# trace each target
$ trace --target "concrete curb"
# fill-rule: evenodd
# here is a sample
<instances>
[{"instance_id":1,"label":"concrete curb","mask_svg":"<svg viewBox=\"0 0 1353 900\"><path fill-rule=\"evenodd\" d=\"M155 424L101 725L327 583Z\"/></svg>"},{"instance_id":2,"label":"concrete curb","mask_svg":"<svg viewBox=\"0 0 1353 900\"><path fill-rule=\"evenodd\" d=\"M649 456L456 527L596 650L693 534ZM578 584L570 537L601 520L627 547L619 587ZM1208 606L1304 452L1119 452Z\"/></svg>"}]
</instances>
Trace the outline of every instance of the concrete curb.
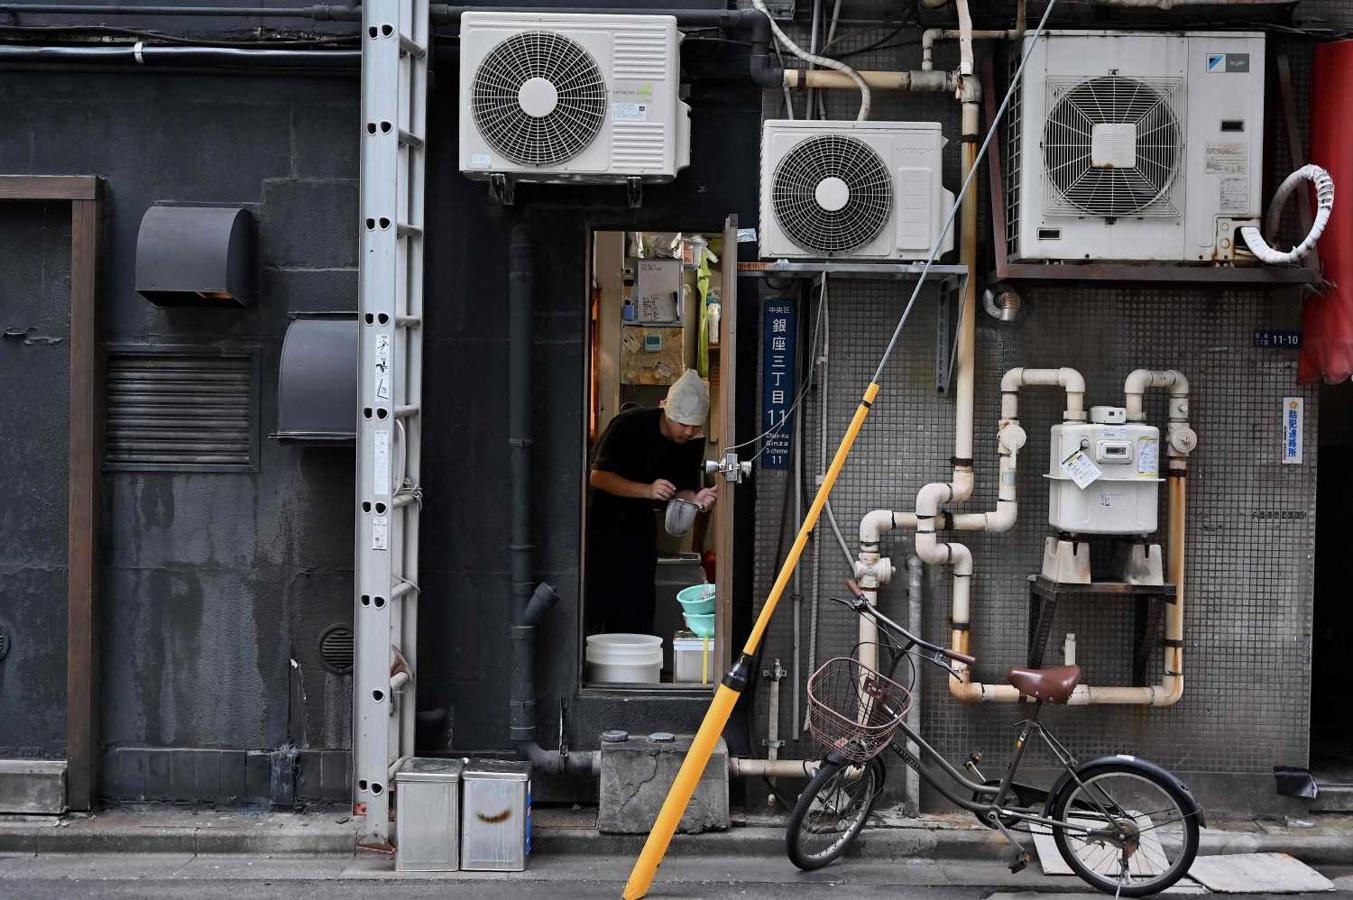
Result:
<instances>
[{"instance_id":1,"label":"concrete curb","mask_svg":"<svg viewBox=\"0 0 1353 900\"><path fill-rule=\"evenodd\" d=\"M301 821L283 824L249 822L192 826L101 820L98 816L55 825L35 822L0 823L0 853L73 854L176 853L199 855L354 855L357 851L357 827L326 818L312 823ZM851 848L849 856L879 860L922 859L957 861L1002 859L1004 844L996 833L977 829L906 827L875 829L864 832ZM1202 855L1285 852L1309 864L1353 865L1353 833L1344 829L1302 833L1205 829L1202 835ZM717 856L780 857L785 853L783 828L756 826L695 835L677 835L668 852L674 856ZM645 839L640 835L610 835L579 827L536 827L533 836L533 852L543 855L604 857L637 855Z\"/></svg>"}]
</instances>

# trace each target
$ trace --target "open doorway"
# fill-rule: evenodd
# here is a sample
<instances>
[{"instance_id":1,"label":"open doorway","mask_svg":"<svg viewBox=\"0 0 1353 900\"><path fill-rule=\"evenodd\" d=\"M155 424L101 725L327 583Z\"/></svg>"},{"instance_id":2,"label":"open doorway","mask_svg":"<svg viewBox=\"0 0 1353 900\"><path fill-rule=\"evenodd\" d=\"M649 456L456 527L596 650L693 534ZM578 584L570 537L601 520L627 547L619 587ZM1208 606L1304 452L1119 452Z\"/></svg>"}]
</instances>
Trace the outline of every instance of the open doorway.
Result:
<instances>
[{"instance_id":1,"label":"open doorway","mask_svg":"<svg viewBox=\"0 0 1353 900\"><path fill-rule=\"evenodd\" d=\"M589 340L583 526L583 681L588 688L711 690L724 666L731 623L726 586L731 584L732 486L709 471L727 443L724 432L732 419L733 399L723 360L732 358L731 302L723 258L725 236L722 232L599 230L591 235Z\"/></svg>"},{"instance_id":2,"label":"open doorway","mask_svg":"<svg viewBox=\"0 0 1353 900\"><path fill-rule=\"evenodd\" d=\"M1353 381L1322 386L1319 400L1317 517L1314 616L1312 644L1311 747L1310 769L1322 789L1337 787L1353 789L1353 716L1348 715L1347 698L1353 690L1353 671L1347 664L1348 636L1353 629L1353 603L1349 603L1349 585L1353 583L1353 556L1347 551L1353 534Z\"/></svg>"}]
</instances>

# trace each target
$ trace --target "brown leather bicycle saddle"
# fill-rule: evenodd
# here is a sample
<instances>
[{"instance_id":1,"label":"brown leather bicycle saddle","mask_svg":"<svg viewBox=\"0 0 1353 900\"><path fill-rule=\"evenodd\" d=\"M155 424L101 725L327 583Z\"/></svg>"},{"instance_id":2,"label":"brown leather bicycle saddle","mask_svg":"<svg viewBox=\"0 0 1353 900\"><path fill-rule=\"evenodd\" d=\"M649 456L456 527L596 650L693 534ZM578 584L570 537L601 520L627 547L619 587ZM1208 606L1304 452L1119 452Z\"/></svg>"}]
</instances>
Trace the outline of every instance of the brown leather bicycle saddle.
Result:
<instances>
[{"instance_id":1,"label":"brown leather bicycle saddle","mask_svg":"<svg viewBox=\"0 0 1353 900\"><path fill-rule=\"evenodd\" d=\"M1036 669L1020 668L1011 668L1007 675L1008 682L1023 694L1044 701L1057 704L1066 703L1080 680L1082 670L1076 665Z\"/></svg>"}]
</instances>

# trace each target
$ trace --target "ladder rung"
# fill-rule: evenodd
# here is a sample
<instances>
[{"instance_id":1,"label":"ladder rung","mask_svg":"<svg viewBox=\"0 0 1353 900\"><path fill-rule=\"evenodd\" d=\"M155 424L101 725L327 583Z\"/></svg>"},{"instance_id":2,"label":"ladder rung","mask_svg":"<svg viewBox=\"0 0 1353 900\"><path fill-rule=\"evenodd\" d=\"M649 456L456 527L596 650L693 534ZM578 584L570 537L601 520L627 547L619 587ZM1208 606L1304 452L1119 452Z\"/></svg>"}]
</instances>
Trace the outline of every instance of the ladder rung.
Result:
<instances>
[{"instance_id":1,"label":"ladder rung","mask_svg":"<svg viewBox=\"0 0 1353 900\"><path fill-rule=\"evenodd\" d=\"M400 144L416 149L421 149L424 145L424 139L421 137L403 129L399 129L398 133L398 137Z\"/></svg>"},{"instance_id":2,"label":"ladder rung","mask_svg":"<svg viewBox=\"0 0 1353 900\"><path fill-rule=\"evenodd\" d=\"M396 232L398 237L421 237L423 233L422 228L411 224L399 223L397 225Z\"/></svg>"},{"instance_id":3,"label":"ladder rung","mask_svg":"<svg viewBox=\"0 0 1353 900\"><path fill-rule=\"evenodd\" d=\"M409 672L405 671L400 671L391 676L390 681L390 687L392 692L398 691L412 680Z\"/></svg>"},{"instance_id":4,"label":"ladder rung","mask_svg":"<svg viewBox=\"0 0 1353 900\"><path fill-rule=\"evenodd\" d=\"M421 318L416 316L396 316L395 323L397 327L414 328L421 327Z\"/></svg>"},{"instance_id":5,"label":"ladder rung","mask_svg":"<svg viewBox=\"0 0 1353 900\"><path fill-rule=\"evenodd\" d=\"M418 589L411 581L401 580L393 587L390 593L390 599L397 599Z\"/></svg>"},{"instance_id":6,"label":"ladder rung","mask_svg":"<svg viewBox=\"0 0 1353 900\"><path fill-rule=\"evenodd\" d=\"M401 491L392 498L392 506L396 508L408 506L416 501L417 495L412 491Z\"/></svg>"},{"instance_id":7,"label":"ladder rung","mask_svg":"<svg viewBox=\"0 0 1353 900\"><path fill-rule=\"evenodd\" d=\"M410 37L401 33L399 36L399 45L401 52L407 53L416 58L423 58L426 54L426 48L415 41Z\"/></svg>"},{"instance_id":8,"label":"ladder rung","mask_svg":"<svg viewBox=\"0 0 1353 900\"><path fill-rule=\"evenodd\" d=\"M396 419L411 417L419 412L419 407L416 405L403 405L395 407L394 414Z\"/></svg>"}]
</instances>

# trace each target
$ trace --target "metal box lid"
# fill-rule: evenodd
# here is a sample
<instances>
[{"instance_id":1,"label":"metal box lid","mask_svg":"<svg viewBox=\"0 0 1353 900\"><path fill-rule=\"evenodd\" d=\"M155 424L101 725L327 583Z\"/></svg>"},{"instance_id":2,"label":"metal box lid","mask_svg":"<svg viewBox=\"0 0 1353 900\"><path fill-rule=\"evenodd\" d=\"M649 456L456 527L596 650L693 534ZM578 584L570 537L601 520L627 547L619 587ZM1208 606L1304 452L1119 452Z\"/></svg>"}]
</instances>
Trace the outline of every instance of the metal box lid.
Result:
<instances>
[{"instance_id":1,"label":"metal box lid","mask_svg":"<svg viewBox=\"0 0 1353 900\"><path fill-rule=\"evenodd\" d=\"M531 767L529 762L519 761L487 759L474 759L466 762L463 772L463 780L499 780L522 781L529 780Z\"/></svg>"},{"instance_id":2,"label":"metal box lid","mask_svg":"<svg viewBox=\"0 0 1353 900\"><path fill-rule=\"evenodd\" d=\"M461 779L464 761L459 759L427 758L415 758L407 760L395 776L396 783L423 782L455 782Z\"/></svg>"}]
</instances>

